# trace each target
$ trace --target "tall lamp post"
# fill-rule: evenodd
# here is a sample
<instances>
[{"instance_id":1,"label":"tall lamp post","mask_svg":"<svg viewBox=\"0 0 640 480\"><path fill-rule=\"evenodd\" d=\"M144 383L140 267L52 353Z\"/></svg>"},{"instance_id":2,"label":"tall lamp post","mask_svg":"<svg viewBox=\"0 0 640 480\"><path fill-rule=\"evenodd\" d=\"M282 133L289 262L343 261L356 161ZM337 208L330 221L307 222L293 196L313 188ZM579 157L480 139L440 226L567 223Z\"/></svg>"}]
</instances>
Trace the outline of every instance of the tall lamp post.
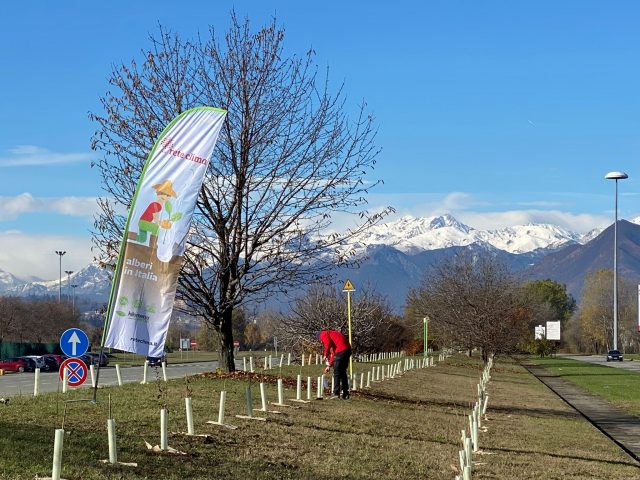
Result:
<instances>
[{"instance_id":1,"label":"tall lamp post","mask_svg":"<svg viewBox=\"0 0 640 480\"><path fill-rule=\"evenodd\" d=\"M67 288L68 292L68 300L72 299L71 298L71 288L70 275L74 272L70 270L65 270L65 272L68 276Z\"/></svg>"},{"instance_id":2,"label":"tall lamp post","mask_svg":"<svg viewBox=\"0 0 640 480\"><path fill-rule=\"evenodd\" d=\"M62 268L61 264L62 260L62 256L66 254L66 251L55 251L55 252L59 257L59 297L58 301L60 304L61 300L61 282Z\"/></svg>"},{"instance_id":3,"label":"tall lamp post","mask_svg":"<svg viewBox=\"0 0 640 480\"><path fill-rule=\"evenodd\" d=\"M623 172L614 171L606 174L605 179L615 180L615 211L614 234L614 254L613 252L614 270L613 297L613 349L618 351L618 330L617 326L618 320L618 306L617 283L617 234L618 212L618 180L628 179L628 175Z\"/></svg>"},{"instance_id":4,"label":"tall lamp post","mask_svg":"<svg viewBox=\"0 0 640 480\"><path fill-rule=\"evenodd\" d=\"M75 315L75 290L78 286L77 284L73 284L71 285L73 294L72 297L72 315Z\"/></svg>"}]
</instances>

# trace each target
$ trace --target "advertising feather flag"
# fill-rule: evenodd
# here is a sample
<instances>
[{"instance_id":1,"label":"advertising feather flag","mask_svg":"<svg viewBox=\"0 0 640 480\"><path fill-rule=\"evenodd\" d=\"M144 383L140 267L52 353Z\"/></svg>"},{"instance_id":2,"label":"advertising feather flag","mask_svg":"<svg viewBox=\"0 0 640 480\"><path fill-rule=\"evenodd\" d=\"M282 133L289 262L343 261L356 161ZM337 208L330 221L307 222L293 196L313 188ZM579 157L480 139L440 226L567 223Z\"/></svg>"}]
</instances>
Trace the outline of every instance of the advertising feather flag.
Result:
<instances>
[{"instance_id":1,"label":"advertising feather flag","mask_svg":"<svg viewBox=\"0 0 640 480\"><path fill-rule=\"evenodd\" d=\"M177 283L193 212L205 174L226 114L226 110L210 107L199 107L183 112L168 125L157 140L147 159L130 208L112 286L103 338L103 346L154 357L162 356L175 298Z\"/></svg>"}]
</instances>

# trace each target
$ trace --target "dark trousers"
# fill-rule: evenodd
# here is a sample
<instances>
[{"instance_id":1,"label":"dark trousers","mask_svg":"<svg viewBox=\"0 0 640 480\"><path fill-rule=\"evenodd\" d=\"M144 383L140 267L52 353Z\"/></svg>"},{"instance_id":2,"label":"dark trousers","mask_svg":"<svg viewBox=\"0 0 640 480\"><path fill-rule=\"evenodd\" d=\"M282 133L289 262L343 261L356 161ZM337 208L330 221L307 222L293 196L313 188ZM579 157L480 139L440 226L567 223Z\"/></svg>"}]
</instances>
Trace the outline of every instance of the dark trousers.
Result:
<instances>
[{"instance_id":1,"label":"dark trousers","mask_svg":"<svg viewBox=\"0 0 640 480\"><path fill-rule=\"evenodd\" d=\"M349 365L349 361L351 354L351 350L345 350L335 354L333 366L334 384L334 389L333 394L336 396L340 396L341 390L343 398L349 396L349 382L347 372Z\"/></svg>"}]
</instances>

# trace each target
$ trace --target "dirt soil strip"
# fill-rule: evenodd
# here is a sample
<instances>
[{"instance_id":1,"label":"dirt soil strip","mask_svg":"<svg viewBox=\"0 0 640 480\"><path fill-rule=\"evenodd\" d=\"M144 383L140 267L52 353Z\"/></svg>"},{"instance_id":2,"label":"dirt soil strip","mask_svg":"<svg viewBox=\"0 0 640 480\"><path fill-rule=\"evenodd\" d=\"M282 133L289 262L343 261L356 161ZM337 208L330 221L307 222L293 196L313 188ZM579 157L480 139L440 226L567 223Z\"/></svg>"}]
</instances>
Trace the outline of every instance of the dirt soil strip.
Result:
<instances>
[{"instance_id":1,"label":"dirt soil strip","mask_svg":"<svg viewBox=\"0 0 640 480\"><path fill-rule=\"evenodd\" d=\"M601 398L585 391L577 386L540 366L531 364L523 364L524 367L564 401L572 407L637 461L640 461L640 418L628 414Z\"/></svg>"}]
</instances>

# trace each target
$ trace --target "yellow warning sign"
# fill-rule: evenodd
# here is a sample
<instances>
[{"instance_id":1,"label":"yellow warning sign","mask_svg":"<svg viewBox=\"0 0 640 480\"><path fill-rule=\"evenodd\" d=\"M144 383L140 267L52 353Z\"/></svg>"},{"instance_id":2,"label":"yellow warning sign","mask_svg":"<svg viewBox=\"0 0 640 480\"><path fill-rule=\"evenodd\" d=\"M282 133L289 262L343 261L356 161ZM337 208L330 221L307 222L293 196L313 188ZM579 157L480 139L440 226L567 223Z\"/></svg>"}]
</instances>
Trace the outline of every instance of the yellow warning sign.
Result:
<instances>
[{"instance_id":1,"label":"yellow warning sign","mask_svg":"<svg viewBox=\"0 0 640 480\"><path fill-rule=\"evenodd\" d=\"M345 283L343 288L343 292L348 292L355 291L355 289L351 282L347 279Z\"/></svg>"}]
</instances>

